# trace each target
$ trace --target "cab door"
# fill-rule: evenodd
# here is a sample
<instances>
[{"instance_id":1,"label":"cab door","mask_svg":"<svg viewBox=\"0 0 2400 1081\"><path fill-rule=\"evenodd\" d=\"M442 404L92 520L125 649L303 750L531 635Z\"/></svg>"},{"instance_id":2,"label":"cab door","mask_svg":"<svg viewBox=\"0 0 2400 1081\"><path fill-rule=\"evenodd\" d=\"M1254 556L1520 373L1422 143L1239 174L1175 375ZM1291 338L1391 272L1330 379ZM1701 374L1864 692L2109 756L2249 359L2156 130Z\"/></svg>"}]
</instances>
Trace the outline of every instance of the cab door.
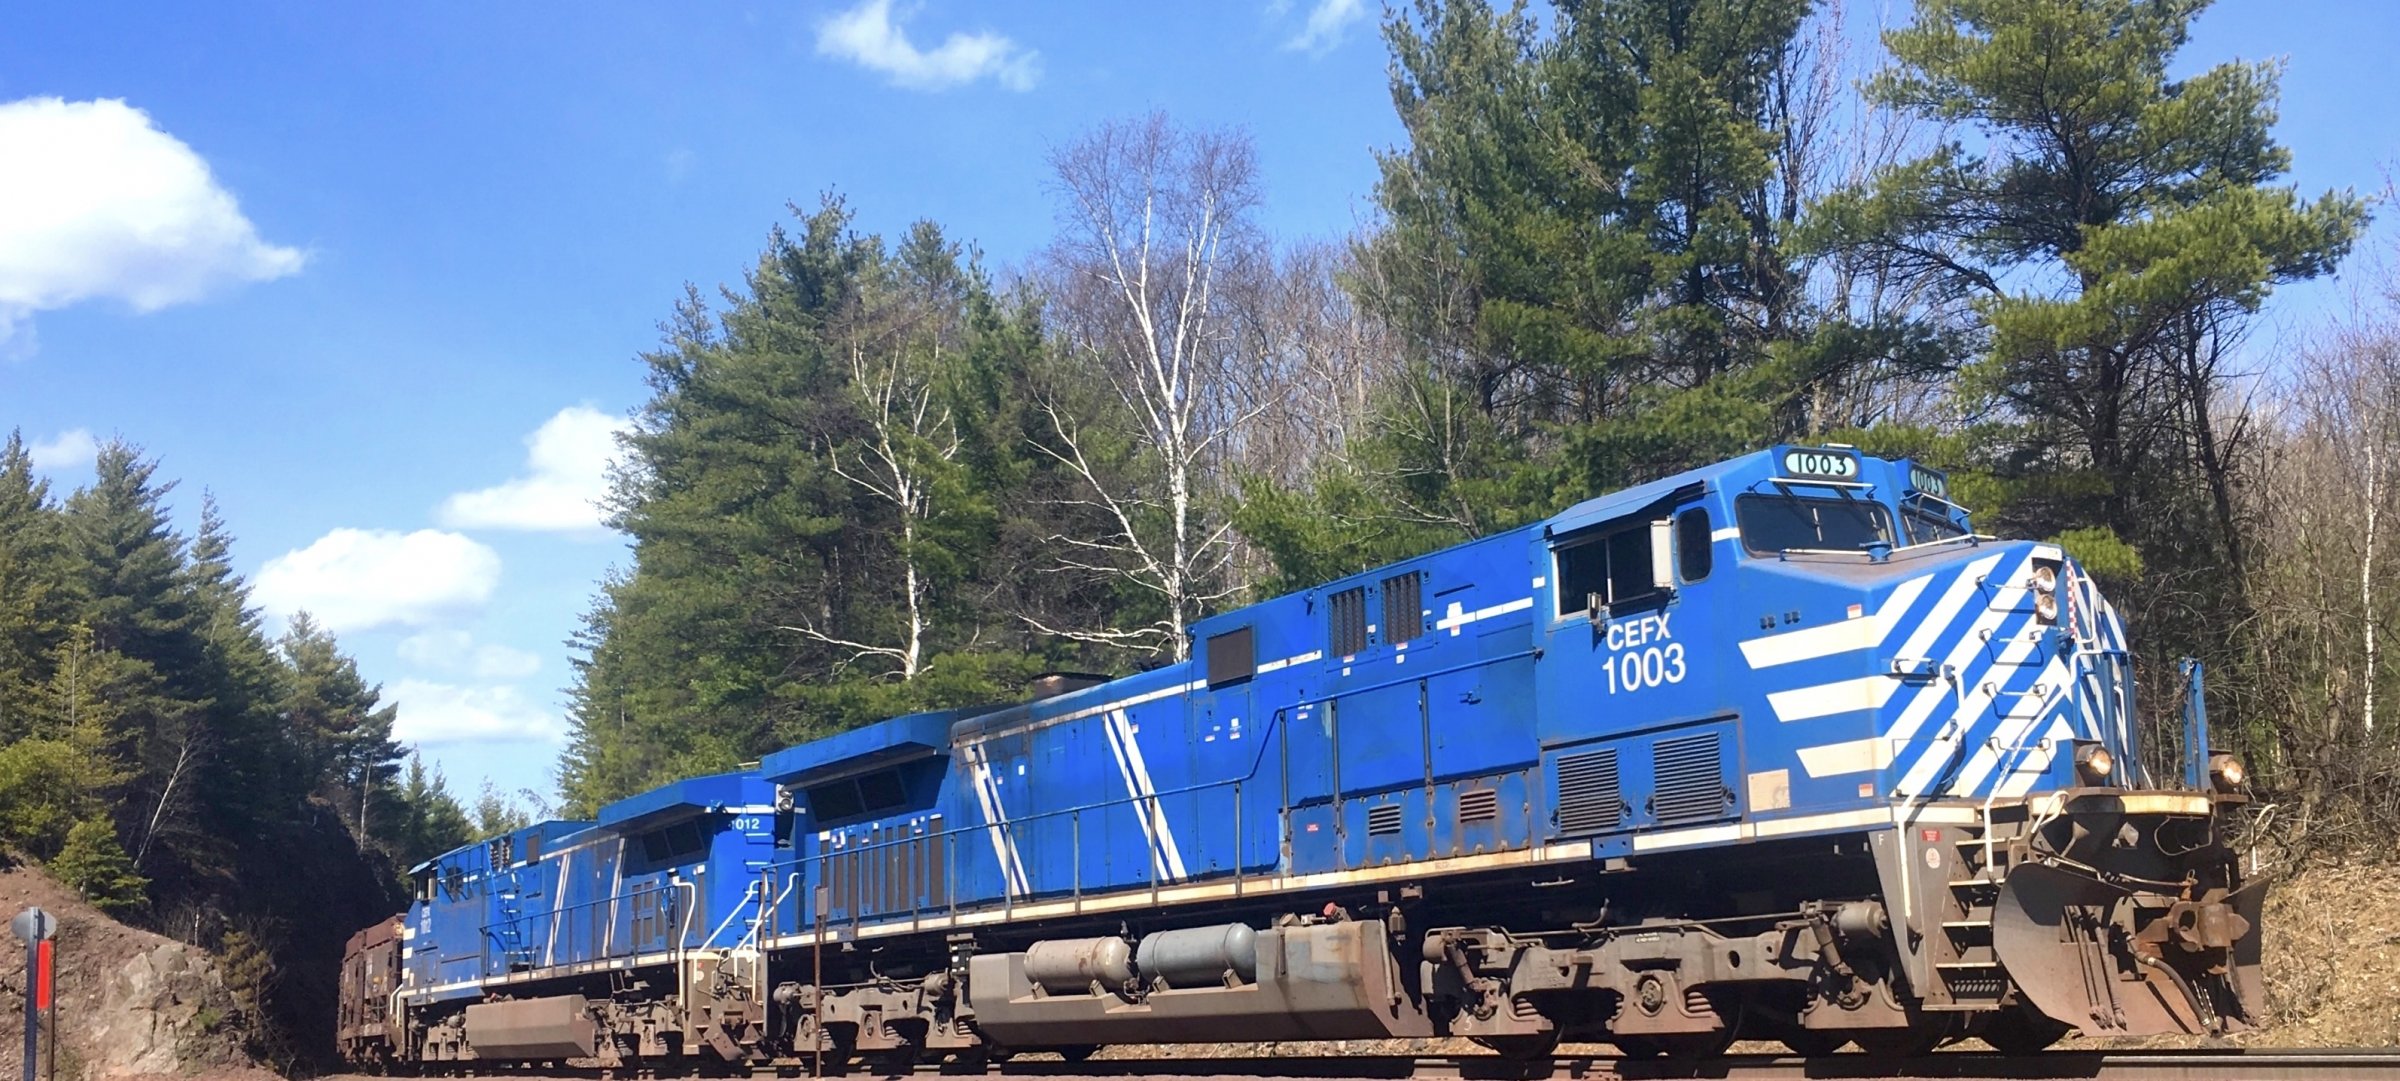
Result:
<instances>
[{"instance_id":1,"label":"cab door","mask_svg":"<svg viewBox=\"0 0 2400 1081\"><path fill-rule=\"evenodd\" d=\"M1542 539L1536 557L1551 568L1542 614L1543 659L1536 667L1544 763L1556 836L1567 836L1718 820L1735 812L1738 743L1716 642L1721 642L1712 501L1697 493Z\"/></svg>"}]
</instances>

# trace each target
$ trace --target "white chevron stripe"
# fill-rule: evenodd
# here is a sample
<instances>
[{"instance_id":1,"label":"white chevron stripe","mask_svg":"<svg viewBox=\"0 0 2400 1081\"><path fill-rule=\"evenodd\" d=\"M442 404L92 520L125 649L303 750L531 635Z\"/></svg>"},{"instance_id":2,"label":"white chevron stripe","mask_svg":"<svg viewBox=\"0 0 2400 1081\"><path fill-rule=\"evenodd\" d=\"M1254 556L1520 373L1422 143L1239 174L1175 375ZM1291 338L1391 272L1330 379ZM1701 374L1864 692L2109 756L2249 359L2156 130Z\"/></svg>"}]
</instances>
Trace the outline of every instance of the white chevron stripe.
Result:
<instances>
[{"instance_id":1,"label":"white chevron stripe","mask_svg":"<svg viewBox=\"0 0 2400 1081\"><path fill-rule=\"evenodd\" d=\"M1898 657L1904 660L1925 657L1971 601L1983 597L1983 581L1991 575L2002 556L1997 554L1976 560L1964 567L1946 590L1936 606L1899 649ZM1948 679L1937 678L1916 691L1886 734L1898 745L1905 746L1951 690ZM1942 670L1955 669L1983 645L1980 632L1995 626L2008 613L1998 605L1987 603L1941 663Z\"/></svg>"},{"instance_id":2,"label":"white chevron stripe","mask_svg":"<svg viewBox=\"0 0 2400 1081\"><path fill-rule=\"evenodd\" d=\"M967 756L975 790L987 823L986 832L993 847L996 861L1002 874L1004 891L1017 895L1029 895L1031 890L1019 857L1015 839L1005 827L1006 820L1002 802L982 743L967 746Z\"/></svg>"},{"instance_id":3,"label":"white chevron stripe","mask_svg":"<svg viewBox=\"0 0 2400 1081\"><path fill-rule=\"evenodd\" d=\"M2029 693L2019 694L2002 713L2001 723L1970 759L1951 786L1951 792L1972 795L2000 762L2015 753L2039 720L2050 713L2057 696L2067 691L2065 664L2055 655L2036 676L2032 686L2045 688L2038 698ZM2010 653L2018 653L2020 644L2029 653L2035 643L2020 635L2004 653L2002 664L2008 663Z\"/></svg>"},{"instance_id":4,"label":"white chevron stripe","mask_svg":"<svg viewBox=\"0 0 2400 1081\"><path fill-rule=\"evenodd\" d=\"M1902 684L1896 676L1879 674L1768 694L1768 702L1780 721L1789 722L1849 712L1880 709Z\"/></svg>"},{"instance_id":5,"label":"white chevron stripe","mask_svg":"<svg viewBox=\"0 0 2400 1081\"><path fill-rule=\"evenodd\" d=\"M1995 689L1983 677L1994 670L2014 666L2037 644L2033 638L2021 634L2011 637L1994 661L1962 673L1956 705L1946 718L1946 729L1913 760L1898 790L1907 795L1922 794L1953 760L1995 697ZM1965 656L1988 646L1981 633L1984 620L1980 619L1955 654L1953 664L1962 664ZM1990 615L2007 616L2015 605L1999 603L2001 597L2011 595L2012 588L2004 588L1995 595ZM1949 789L1954 792L1970 791L1954 784ZM2022 586L2012 587L2015 594L2025 593Z\"/></svg>"},{"instance_id":6,"label":"white chevron stripe","mask_svg":"<svg viewBox=\"0 0 2400 1081\"><path fill-rule=\"evenodd\" d=\"M1105 716L1105 730L1130 794L1137 819L1149 842L1153 874L1161 881L1179 880L1188 876L1186 866L1159 802L1129 716L1121 709Z\"/></svg>"},{"instance_id":7,"label":"white chevron stripe","mask_svg":"<svg viewBox=\"0 0 2400 1081\"><path fill-rule=\"evenodd\" d=\"M2002 798L2021 797L2048 774L2065 742L2073 738L2072 730L2064 716L2053 719L2050 728L2045 731L2042 738L2050 743L2047 752L2039 749L2029 752L2026 757L2018 762L1998 786Z\"/></svg>"},{"instance_id":8,"label":"white chevron stripe","mask_svg":"<svg viewBox=\"0 0 2400 1081\"><path fill-rule=\"evenodd\" d=\"M1879 646L1894 631L1903 616L1931 581L1931 574L1902 582L1872 615L1743 641L1739 646L1752 669L1757 669Z\"/></svg>"},{"instance_id":9,"label":"white chevron stripe","mask_svg":"<svg viewBox=\"0 0 2400 1081\"><path fill-rule=\"evenodd\" d=\"M1879 736L1863 739L1799 749L1797 753L1809 777L1817 778L1875 771L1889 767L1893 757L1893 743Z\"/></svg>"}]
</instances>

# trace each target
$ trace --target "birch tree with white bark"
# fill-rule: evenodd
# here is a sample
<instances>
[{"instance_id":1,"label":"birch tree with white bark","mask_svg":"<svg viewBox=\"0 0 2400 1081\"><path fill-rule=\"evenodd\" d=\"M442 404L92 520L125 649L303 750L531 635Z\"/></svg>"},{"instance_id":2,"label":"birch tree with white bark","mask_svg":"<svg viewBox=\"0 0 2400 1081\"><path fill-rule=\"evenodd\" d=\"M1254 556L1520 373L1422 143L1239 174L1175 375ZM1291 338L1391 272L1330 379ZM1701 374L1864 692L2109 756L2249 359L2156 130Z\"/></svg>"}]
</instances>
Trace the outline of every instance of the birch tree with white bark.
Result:
<instances>
[{"instance_id":1,"label":"birch tree with white bark","mask_svg":"<svg viewBox=\"0 0 2400 1081\"><path fill-rule=\"evenodd\" d=\"M1277 390L1246 385L1243 376L1262 355L1245 327L1273 269L1266 244L1251 219L1260 199L1254 149L1243 133L1178 126L1161 113L1104 125L1051 154L1061 228L1043 266L1052 317L1064 350L1061 367L1039 404L1054 440L1043 445L1080 483L1062 511L1094 529L1061 531L1049 539L1058 552L1057 571L1104 577L1148 600L1155 617L1101 626L1040 628L1069 638L1181 659L1188 655L1187 626L1242 587L1229 574L1238 545L1220 498L1242 431Z\"/></svg>"},{"instance_id":2,"label":"birch tree with white bark","mask_svg":"<svg viewBox=\"0 0 2400 1081\"><path fill-rule=\"evenodd\" d=\"M832 337L847 371L850 404L864 428L854 439L827 448L828 467L834 474L888 509L899 580L898 631L887 640L861 640L805 622L783 628L849 654L843 665L879 659L903 682L918 677L926 664L933 621L931 590L937 573L928 564L945 556L927 537L945 487L955 488L962 438L950 406L943 398L941 381L956 349L964 283L953 251L926 225L918 226L890 279L873 281L832 329Z\"/></svg>"}]
</instances>

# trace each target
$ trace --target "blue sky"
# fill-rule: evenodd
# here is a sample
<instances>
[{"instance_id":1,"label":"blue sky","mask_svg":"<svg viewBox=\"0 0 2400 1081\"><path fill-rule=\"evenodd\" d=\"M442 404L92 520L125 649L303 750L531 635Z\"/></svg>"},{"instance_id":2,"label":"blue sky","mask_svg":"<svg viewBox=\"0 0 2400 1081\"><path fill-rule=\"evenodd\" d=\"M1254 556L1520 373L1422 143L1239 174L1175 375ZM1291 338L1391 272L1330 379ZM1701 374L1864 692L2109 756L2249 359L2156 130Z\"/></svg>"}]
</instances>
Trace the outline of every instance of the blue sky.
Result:
<instances>
[{"instance_id":1,"label":"blue sky","mask_svg":"<svg viewBox=\"0 0 2400 1081\"><path fill-rule=\"evenodd\" d=\"M302 606L333 623L366 673L403 705L403 728L460 788L550 789L573 631L601 575L629 556L588 510L614 423L644 396L636 361L682 288L736 279L788 203L844 192L868 229L890 232L928 216L1005 268L1041 248L1053 230L1044 153L1101 121L1159 107L1185 123L1243 125L1257 138L1270 231L1294 241L1343 234L1369 214L1374 149L1396 142L1374 5L1358 0L1156 4L847 0L784 4L117 4L17 0L0 11L0 427L21 427L62 487L88 479L88 439L123 435L160 458L187 524L204 486L221 501L271 622ZM2286 56L2282 128L2302 188L2380 190L2400 151L2400 84L2387 57L2400 25L2394 5L2222 0L2200 23L2186 63ZM2340 299L2339 284L2279 296L2259 348L2277 349ZM1849 2L1855 21L1905 17L1906 5Z\"/></svg>"}]
</instances>

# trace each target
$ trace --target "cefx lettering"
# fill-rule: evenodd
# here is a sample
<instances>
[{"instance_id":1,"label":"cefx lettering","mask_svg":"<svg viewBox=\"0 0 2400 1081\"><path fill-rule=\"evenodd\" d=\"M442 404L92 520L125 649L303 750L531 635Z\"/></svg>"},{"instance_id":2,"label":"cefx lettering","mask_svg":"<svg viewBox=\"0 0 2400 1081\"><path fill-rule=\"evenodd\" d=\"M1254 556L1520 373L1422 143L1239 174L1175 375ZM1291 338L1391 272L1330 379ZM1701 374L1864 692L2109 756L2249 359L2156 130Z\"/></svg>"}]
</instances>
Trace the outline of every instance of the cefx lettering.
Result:
<instances>
[{"instance_id":1,"label":"cefx lettering","mask_svg":"<svg viewBox=\"0 0 2400 1081\"><path fill-rule=\"evenodd\" d=\"M1612 652L1603 662L1611 695L1681 682L1687 673L1683 644L1673 641L1669 624L1670 613L1660 612L1620 623L1611 623L1606 636L1607 645Z\"/></svg>"},{"instance_id":2,"label":"cefx lettering","mask_svg":"<svg viewBox=\"0 0 2400 1081\"><path fill-rule=\"evenodd\" d=\"M1635 620L1610 623L1606 635L1606 644L1612 652L1672 638L1668 627L1670 613L1655 613Z\"/></svg>"}]
</instances>

